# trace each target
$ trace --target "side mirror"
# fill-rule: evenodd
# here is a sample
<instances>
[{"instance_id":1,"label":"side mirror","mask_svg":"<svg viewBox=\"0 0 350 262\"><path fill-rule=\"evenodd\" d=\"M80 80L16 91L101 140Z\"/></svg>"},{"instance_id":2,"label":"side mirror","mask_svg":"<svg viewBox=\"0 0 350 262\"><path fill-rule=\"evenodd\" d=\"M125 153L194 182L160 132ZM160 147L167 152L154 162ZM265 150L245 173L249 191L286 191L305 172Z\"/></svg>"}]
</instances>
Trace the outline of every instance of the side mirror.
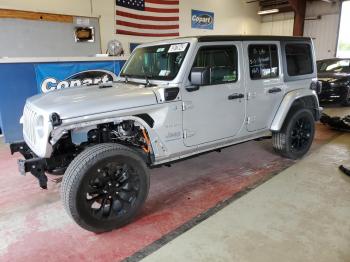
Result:
<instances>
[{"instance_id":1,"label":"side mirror","mask_svg":"<svg viewBox=\"0 0 350 262\"><path fill-rule=\"evenodd\" d=\"M209 85L210 83L210 72L209 68L199 67L195 67L191 69L190 80L192 85L198 88L199 87L205 85Z\"/></svg>"}]
</instances>

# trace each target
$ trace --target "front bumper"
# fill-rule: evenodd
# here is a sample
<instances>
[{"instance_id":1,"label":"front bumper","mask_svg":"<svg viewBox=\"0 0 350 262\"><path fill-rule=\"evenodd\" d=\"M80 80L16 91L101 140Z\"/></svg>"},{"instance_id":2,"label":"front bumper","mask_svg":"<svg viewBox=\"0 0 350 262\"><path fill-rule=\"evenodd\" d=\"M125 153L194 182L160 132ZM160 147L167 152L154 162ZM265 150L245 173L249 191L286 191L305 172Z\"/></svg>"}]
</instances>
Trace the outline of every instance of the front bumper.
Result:
<instances>
[{"instance_id":1,"label":"front bumper","mask_svg":"<svg viewBox=\"0 0 350 262\"><path fill-rule=\"evenodd\" d=\"M344 87L329 88L323 89L322 90L322 91L318 96L320 102L340 102L344 101L347 97L349 93L350 89L344 86Z\"/></svg>"},{"instance_id":2,"label":"front bumper","mask_svg":"<svg viewBox=\"0 0 350 262\"><path fill-rule=\"evenodd\" d=\"M45 172L47 169L47 163L45 158L40 158L38 157L33 153L25 142L19 142L21 143L16 143L10 144L11 155L17 152L21 153L23 155L25 159L19 159L18 162L18 167L20 174L24 175L29 172L35 177L38 179L39 184L41 188L46 189L47 189L47 175L46 177Z\"/></svg>"}]
</instances>

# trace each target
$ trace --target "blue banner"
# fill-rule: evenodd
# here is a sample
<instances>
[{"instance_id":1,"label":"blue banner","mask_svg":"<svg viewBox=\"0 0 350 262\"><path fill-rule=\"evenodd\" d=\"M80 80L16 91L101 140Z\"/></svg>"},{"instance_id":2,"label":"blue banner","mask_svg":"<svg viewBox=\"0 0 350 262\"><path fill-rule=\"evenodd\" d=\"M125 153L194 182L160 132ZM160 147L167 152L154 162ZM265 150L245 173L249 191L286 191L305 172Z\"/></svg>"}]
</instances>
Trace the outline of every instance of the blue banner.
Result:
<instances>
[{"instance_id":1,"label":"blue banner","mask_svg":"<svg viewBox=\"0 0 350 262\"><path fill-rule=\"evenodd\" d=\"M112 60L108 61L90 61L68 62L19 63L0 63L0 75L2 90L0 98L0 127L5 137L5 142L8 143L23 141L22 132L22 127L19 122L22 114L24 105L27 98L39 93L85 84L103 83L112 80L116 78L125 62L124 60Z\"/></svg>"},{"instance_id":2,"label":"blue banner","mask_svg":"<svg viewBox=\"0 0 350 262\"><path fill-rule=\"evenodd\" d=\"M213 12L209 12L197 10L193 10L192 8L191 18L192 24L192 28L207 29L213 30L214 28L214 14Z\"/></svg>"},{"instance_id":3,"label":"blue banner","mask_svg":"<svg viewBox=\"0 0 350 262\"><path fill-rule=\"evenodd\" d=\"M46 93L47 92L77 86L93 84L105 83L116 80L118 74L120 70L120 64L113 61L107 61L105 62L81 62L75 63L71 62L63 63L41 63L35 65L35 69L38 92Z\"/></svg>"}]
</instances>

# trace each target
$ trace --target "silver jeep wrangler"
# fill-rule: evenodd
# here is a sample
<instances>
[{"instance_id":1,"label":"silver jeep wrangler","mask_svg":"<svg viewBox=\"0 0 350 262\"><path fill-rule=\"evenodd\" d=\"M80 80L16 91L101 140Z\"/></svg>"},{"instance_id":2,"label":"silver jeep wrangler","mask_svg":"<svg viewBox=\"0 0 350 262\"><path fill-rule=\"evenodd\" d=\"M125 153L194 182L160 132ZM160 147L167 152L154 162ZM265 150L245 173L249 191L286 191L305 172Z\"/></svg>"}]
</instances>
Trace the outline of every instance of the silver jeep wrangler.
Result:
<instances>
[{"instance_id":1,"label":"silver jeep wrangler","mask_svg":"<svg viewBox=\"0 0 350 262\"><path fill-rule=\"evenodd\" d=\"M320 109L316 93L321 88L316 80L316 69L313 46L311 38L266 36L203 36L174 39L143 45L136 48L124 66L117 82L98 85L77 87L35 96L27 100L22 118L24 142L10 145L12 152L20 152L26 160L18 160L21 173L31 172L38 179L41 187L47 188L47 178L45 173L63 175L61 194L65 209L81 227L94 232L101 232L120 227L130 222L145 202L149 188L149 168L165 164L194 155L258 138L272 137L272 144L276 151L286 157L294 159L301 158L309 149L314 138L315 122L320 118Z\"/></svg>"}]
</instances>

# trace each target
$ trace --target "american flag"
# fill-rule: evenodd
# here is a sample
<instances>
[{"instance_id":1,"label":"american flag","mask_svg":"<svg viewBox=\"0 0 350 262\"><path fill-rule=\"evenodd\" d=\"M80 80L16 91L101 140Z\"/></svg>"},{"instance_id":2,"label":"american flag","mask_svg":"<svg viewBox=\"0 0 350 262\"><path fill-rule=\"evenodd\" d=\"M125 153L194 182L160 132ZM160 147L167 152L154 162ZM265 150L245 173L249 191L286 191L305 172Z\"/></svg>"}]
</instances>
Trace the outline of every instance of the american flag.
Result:
<instances>
[{"instance_id":1,"label":"american flag","mask_svg":"<svg viewBox=\"0 0 350 262\"><path fill-rule=\"evenodd\" d=\"M154 37L164 37L179 36L179 0L116 0L116 33L118 34L139 36Z\"/></svg>"}]
</instances>

